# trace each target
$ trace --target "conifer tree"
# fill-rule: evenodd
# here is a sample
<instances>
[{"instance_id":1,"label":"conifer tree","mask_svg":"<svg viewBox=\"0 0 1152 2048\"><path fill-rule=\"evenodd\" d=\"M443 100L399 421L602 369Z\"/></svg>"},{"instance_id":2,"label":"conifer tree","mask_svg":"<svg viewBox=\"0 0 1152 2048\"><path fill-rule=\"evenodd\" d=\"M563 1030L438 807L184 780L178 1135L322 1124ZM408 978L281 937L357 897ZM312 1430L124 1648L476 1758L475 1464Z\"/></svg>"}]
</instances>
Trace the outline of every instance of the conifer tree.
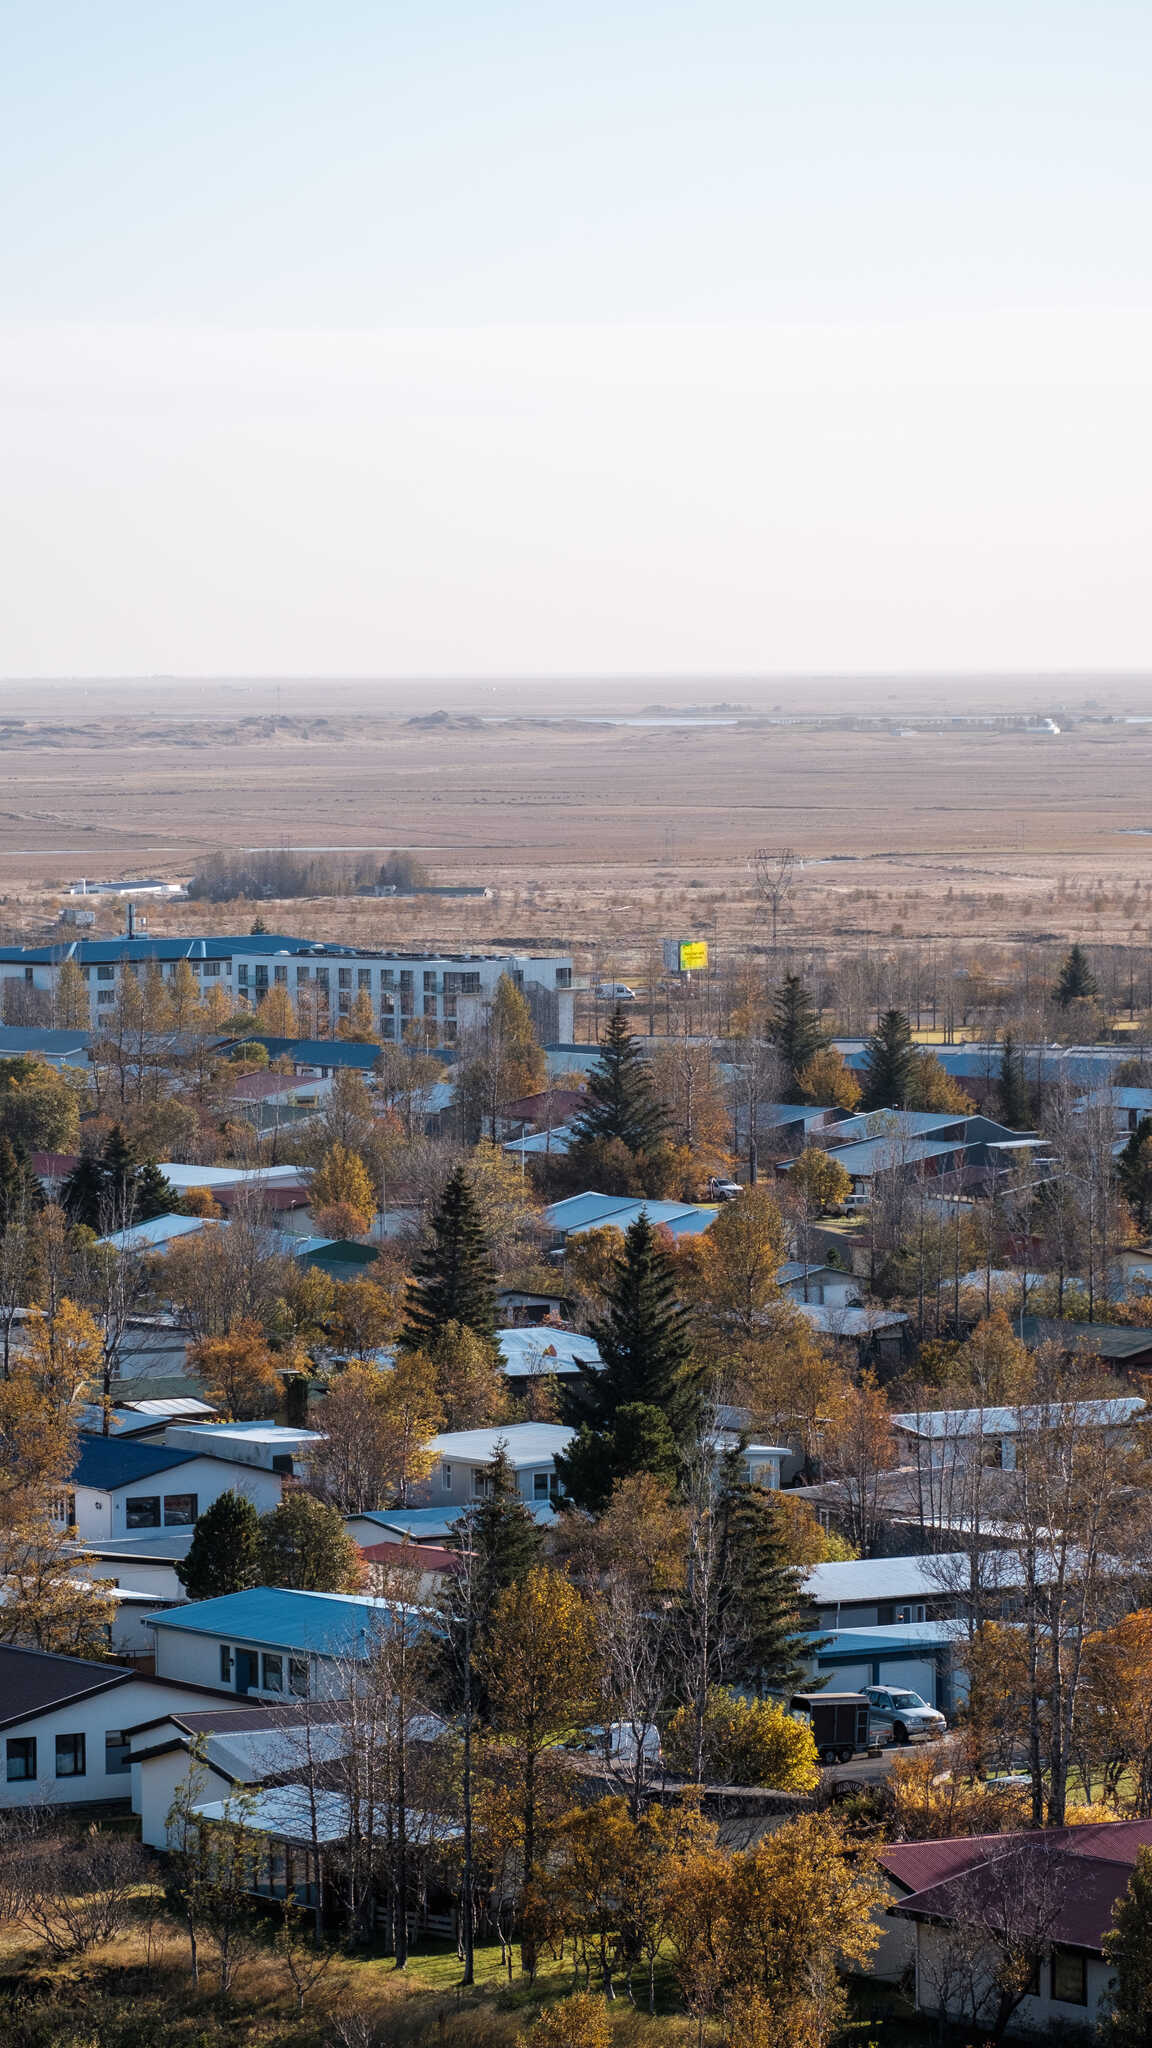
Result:
<instances>
[{"instance_id":1,"label":"conifer tree","mask_svg":"<svg viewBox=\"0 0 1152 2048\"><path fill-rule=\"evenodd\" d=\"M672 1489L679 1476L682 1462L679 1448L663 1411L650 1403L628 1402L619 1407L609 1430L595 1430L583 1423L556 1465L569 1497L590 1513L599 1514L606 1508L617 1482L644 1473Z\"/></svg>"},{"instance_id":2,"label":"conifer tree","mask_svg":"<svg viewBox=\"0 0 1152 2048\"><path fill-rule=\"evenodd\" d=\"M38 1177L7 1136L0 1133L0 1230L8 1228L9 1222L28 1221L43 1205L43 1194Z\"/></svg>"},{"instance_id":3,"label":"conifer tree","mask_svg":"<svg viewBox=\"0 0 1152 2048\"><path fill-rule=\"evenodd\" d=\"M475 1557L475 1629L477 1634L486 1626L499 1595L528 1572L539 1561L542 1543L541 1531L520 1493L504 1442L500 1442L485 1472L485 1492L470 1518L469 1543Z\"/></svg>"},{"instance_id":4,"label":"conifer tree","mask_svg":"<svg viewBox=\"0 0 1152 2048\"><path fill-rule=\"evenodd\" d=\"M286 1493L277 1507L259 1517L258 1583L318 1592L350 1592L358 1590L364 1577L358 1549L346 1530L339 1509L301 1490Z\"/></svg>"},{"instance_id":5,"label":"conifer tree","mask_svg":"<svg viewBox=\"0 0 1152 2048\"><path fill-rule=\"evenodd\" d=\"M260 1518L251 1499L231 1489L217 1498L197 1519L187 1555L175 1565L176 1574L192 1602L248 1589L260 1583Z\"/></svg>"},{"instance_id":6,"label":"conifer tree","mask_svg":"<svg viewBox=\"0 0 1152 2048\"><path fill-rule=\"evenodd\" d=\"M812 1646L801 1625L803 1572L789 1563L778 1500L771 1492L758 1485L740 1480L729 1488L725 1516L724 1625L732 1641L726 1662L729 1679L754 1689L760 1697L792 1687L807 1667Z\"/></svg>"},{"instance_id":7,"label":"conifer tree","mask_svg":"<svg viewBox=\"0 0 1152 2048\"><path fill-rule=\"evenodd\" d=\"M912 1074L915 1049L907 1014L891 1008L880 1017L876 1031L866 1040L864 1079L861 1109L865 1111L904 1106Z\"/></svg>"},{"instance_id":8,"label":"conifer tree","mask_svg":"<svg viewBox=\"0 0 1152 2048\"><path fill-rule=\"evenodd\" d=\"M101 1162L98 1155L83 1153L63 1183L61 1191L61 1204L71 1222L95 1230L101 1229L105 1187Z\"/></svg>"},{"instance_id":9,"label":"conifer tree","mask_svg":"<svg viewBox=\"0 0 1152 2048\"><path fill-rule=\"evenodd\" d=\"M169 1215L178 1210L180 1199L176 1190L163 1174L157 1162L148 1160L138 1170L135 1176L133 1207L134 1220L146 1221L158 1216Z\"/></svg>"},{"instance_id":10,"label":"conifer tree","mask_svg":"<svg viewBox=\"0 0 1152 2048\"><path fill-rule=\"evenodd\" d=\"M1007 1033L1004 1039L997 1085L998 1106L1001 1120L1008 1128L1018 1131L1030 1128L1032 1117L1030 1093L1027 1084L1024 1058L1011 1033Z\"/></svg>"},{"instance_id":11,"label":"conifer tree","mask_svg":"<svg viewBox=\"0 0 1152 2048\"><path fill-rule=\"evenodd\" d=\"M1116 1170L1118 1184L1140 1230L1146 1230L1152 1217L1152 1118L1145 1116L1140 1119L1136 1129L1128 1139L1117 1159Z\"/></svg>"},{"instance_id":12,"label":"conifer tree","mask_svg":"<svg viewBox=\"0 0 1152 2048\"><path fill-rule=\"evenodd\" d=\"M616 1139L634 1154L652 1151L660 1144L667 1126L667 1116L655 1093L650 1071L627 1025L622 1007L616 1006L600 1042L598 1063L589 1072L587 1087L588 1104L574 1125L574 1146Z\"/></svg>"},{"instance_id":13,"label":"conifer tree","mask_svg":"<svg viewBox=\"0 0 1152 2048\"><path fill-rule=\"evenodd\" d=\"M1143 1846L1139 1852L1127 1888L1114 1907L1113 1926L1104 1941L1104 1954L1114 1973L1112 2011L1101 2029L1101 2039L1112 2048L1146 2048L1152 2037L1152 1849Z\"/></svg>"},{"instance_id":14,"label":"conifer tree","mask_svg":"<svg viewBox=\"0 0 1152 2048\"><path fill-rule=\"evenodd\" d=\"M403 1326L397 1339L402 1350L431 1349L447 1322L459 1323L490 1343L495 1341L495 1311L492 1260L471 1185L464 1167L454 1168L431 1222L431 1241L414 1261Z\"/></svg>"},{"instance_id":15,"label":"conifer tree","mask_svg":"<svg viewBox=\"0 0 1152 2048\"><path fill-rule=\"evenodd\" d=\"M115 1123L110 1131L101 1152L100 1163L104 1186L104 1206L112 1221L108 1227L119 1228L133 1217L136 1179L136 1168L132 1150L121 1126Z\"/></svg>"},{"instance_id":16,"label":"conifer tree","mask_svg":"<svg viewBox=\"0 0 1152 2048\"><path fill-rule=\"evenodd\" d=\"M1090 967L1086 954L1079 943L1073 943L1062 965L1054 991L1054 1000L1059 1007L1066 1008L1076 1001L1093 999L1098 993L1098 985Z\"/></svg>"},{"instance_id":17,"label":"conifer tree","mask_svg":"<svg viewBox=\"0 0 1152 2048\"><path fill-rule=\"evenodd\" d=\"M670 1264L644 1211L629 1229L606 1290L607 1315L590 1328L603 1364L599 1367L580 1364L577 1376L560 1391L563 1419L603 1441L599 1478L610 1472L619 1449L616 1432L621 1410L633 1405L659 1410L679 1451L686 1449L698 1424L700 1411L699 1374L692 1366L687 1314L678 1302ZM563 1483L580 1506L593 1468L587 1439L579 1438L580 1456L570 1467L562 1457L556 1462Z\"/></svg>"},{"instance_id":18,"label":"conifer tree","mask_svg":"<svg viewBox=\"0 0 1152 2048\"><path fill-rule=\"evenodd\" d=\"M815 1055L826 1049L829 1041L821 1026L819 1016L809 991L798 975L788 974L774 991L766 1035L779 1054L784 1071L783 1084L783 1100L798 1101L803 1098L799 1077Z\"/></svg>"}]
</instances>

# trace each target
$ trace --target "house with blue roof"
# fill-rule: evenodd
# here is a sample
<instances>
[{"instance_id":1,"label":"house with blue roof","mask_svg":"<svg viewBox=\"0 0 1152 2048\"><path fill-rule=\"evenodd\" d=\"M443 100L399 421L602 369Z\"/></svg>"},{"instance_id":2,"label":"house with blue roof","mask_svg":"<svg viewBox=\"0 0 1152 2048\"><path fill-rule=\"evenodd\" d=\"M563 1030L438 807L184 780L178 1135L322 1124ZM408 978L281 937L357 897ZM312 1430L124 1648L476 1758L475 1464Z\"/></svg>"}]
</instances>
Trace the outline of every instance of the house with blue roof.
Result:
<instances>
[{"instance_id":1,"label":"house with blue roof","mask_svg":"<svg viewBox=\"0 0 1152 2048\"><path fill-rule=\"evenodd\" d=\"M81 1433L70 1483L59 1502L55 1520L82 1542L156 1531L191 1533L199 1514L228 1490L242 1492L261 1513L278 1506L282 1492L283 1474L201 1452L189 1446L175 1447L116 1436Z\"/></svg>"},{"instance_id":2,"label":"house with blue roof","mask_svg":"<svg viewBox=\"0 0 1152 2048\"><path fill-rule=\"evenodd\" d=\"M349 1689L349 1667L368 1661L380 1636L390 1625L394 1604L368 1595L340 1595L264 1586L186 1605L154 1617L149 1624L155 1639L156 1675L257 1700L328 1699L345 1696Z\"/></svg>"},{"instance_id":3,"label":"house with blue roof","mask_svg":"<svg viewBox=\"0 0 1152 2048\"><path fill-rule=\"evenodd\" d=\"M543 1211L543 1220L558 1247L562 1247L570 1236L608 1227L625 1232L644 1213L652 1225L667 1229L673 1237L700 1234L711 1226L719 1212L718 1206L614 1196L589 1191L554 1203Z\"/></svg>"}]
</instances>

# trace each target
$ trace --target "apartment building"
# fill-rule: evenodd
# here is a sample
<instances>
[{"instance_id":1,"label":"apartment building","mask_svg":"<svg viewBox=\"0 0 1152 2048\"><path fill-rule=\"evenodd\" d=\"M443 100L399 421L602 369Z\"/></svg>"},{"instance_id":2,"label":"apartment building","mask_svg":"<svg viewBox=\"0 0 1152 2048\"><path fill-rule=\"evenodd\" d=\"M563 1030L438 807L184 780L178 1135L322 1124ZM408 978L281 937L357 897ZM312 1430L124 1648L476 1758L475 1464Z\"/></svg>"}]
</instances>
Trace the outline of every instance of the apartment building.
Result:
<instances>
[{"instance_id":1,"label":"apartment building","mask_svg":"<svg viewBox=\"0 0 1152 2048\"><path fill-rule=\"evenodd\" d=\"M185 961L203 989L219 985L234 1005L246 1000L254 1010L271 987L283 986L296 1004L303 1026L319 1036L349 1014L359 994L368 994L382 1041L400 1041L418 1023L434 1045L450 1045L462 1029L480 1021L502 975L507 974L528 999L539 1035L549 1043L569 1041L573 1030L572 960L566 956L484 953L435 953L357 948L273 934L205 938L154 938L144 935L103 940L78 939L47 947L0 947L0 995L14 983L51 994L65 959L77 965L89 989L91 1025L96 1029L114 1018L118 991L126 972L144 978L153 968L169 980Z\"/></svg>"}]
</instances>

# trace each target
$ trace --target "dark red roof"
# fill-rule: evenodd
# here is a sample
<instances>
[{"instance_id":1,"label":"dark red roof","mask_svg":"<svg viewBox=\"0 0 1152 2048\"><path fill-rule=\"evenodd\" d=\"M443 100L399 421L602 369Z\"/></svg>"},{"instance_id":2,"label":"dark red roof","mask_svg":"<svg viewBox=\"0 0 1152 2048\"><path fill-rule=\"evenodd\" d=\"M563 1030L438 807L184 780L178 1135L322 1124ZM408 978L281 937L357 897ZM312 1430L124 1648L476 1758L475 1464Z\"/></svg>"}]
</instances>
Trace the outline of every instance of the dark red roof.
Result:
<instances>
[{"instance_id":1,"label":"dark red roof","mask_svg":"<svg viewBox=\"0 0 1152 2048\"><path fill-rule=\"evenodd\" d=\"M1052 1855L1066 1867L1066 1892L1049 1935L1053 1941L1099 1953L1112 1922L1115 1903L1125 1890L1140 1850L1152 1846L1152 1820L1106 1823L901 1845L881 1851L881 1865L906 1894L891 1910L915 1918L950 1920L961 1899L959 1879L1008 1857Z\"/></svg>"},{"instance_id":2,"label":"dark red roof","mask_svg":"<svg viewBox=\"0 0 1152 2048\"><path fill-rule=\"evenodd\" d=\"M454 1571L461 1567L461 1553L440 1546L398 1542L381 1542L368 1546L359 1546L362 1556L370 1563L414 1566L424 1571Z\"/></svg>"}]
</instances>

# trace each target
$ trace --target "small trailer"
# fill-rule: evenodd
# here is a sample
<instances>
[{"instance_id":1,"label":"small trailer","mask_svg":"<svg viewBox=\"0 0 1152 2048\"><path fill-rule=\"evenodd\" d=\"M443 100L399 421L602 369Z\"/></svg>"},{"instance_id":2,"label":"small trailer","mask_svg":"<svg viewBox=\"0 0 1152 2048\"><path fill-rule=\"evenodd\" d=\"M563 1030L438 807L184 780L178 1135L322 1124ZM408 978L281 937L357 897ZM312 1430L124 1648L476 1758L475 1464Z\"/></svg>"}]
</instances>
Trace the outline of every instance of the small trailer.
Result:
<instances>
[{"instance_id":1,"label":"small trailer","mask_svg":"<svg viewBox=\"0 0 1152 2048\"><path fill-rule=\"evenodd\" d=\"M792 1695L788 1711L796 1718L807 1721L811 1728L821 1764L846 1763L854 1756L869 1751L869 1702L865 1694L818 1692Z\"/></svg>"}]
</instances>

